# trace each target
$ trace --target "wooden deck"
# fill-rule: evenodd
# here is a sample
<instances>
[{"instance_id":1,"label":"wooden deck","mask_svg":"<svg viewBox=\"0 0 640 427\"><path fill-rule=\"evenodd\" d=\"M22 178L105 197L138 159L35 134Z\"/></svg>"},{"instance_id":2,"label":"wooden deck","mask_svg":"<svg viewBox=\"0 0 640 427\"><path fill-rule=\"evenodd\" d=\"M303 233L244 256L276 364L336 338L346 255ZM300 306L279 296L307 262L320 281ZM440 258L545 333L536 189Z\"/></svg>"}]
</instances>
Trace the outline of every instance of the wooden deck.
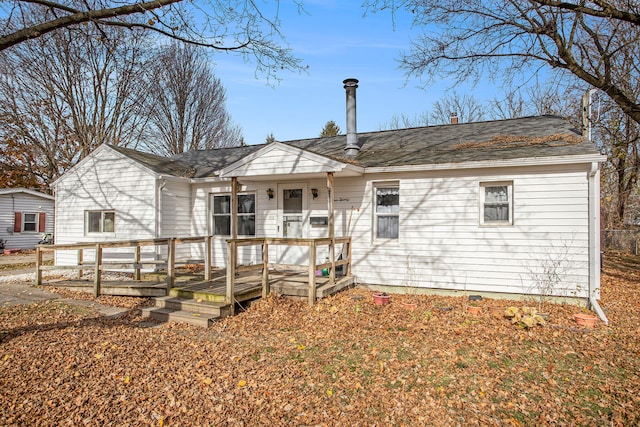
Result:
<instances>
[{"instance_id":1,"label":"wooden deck","mask_svg":"<svg viewBox=\"0 0 640 427\"><path fill-rule=\"evenodd\" d=\"M180 298L191 299L213 302L224 302L226 295L226 270L214 270L210 281L204 280L204 274L192 273L185 273L176 275L175 285L169 290L169 296ZM152 274L146 276L147 280L124 280L112 281L103 279L101 286L101 293L106 295L123 296L161 297L167 295L167 284L163 274ZM299 272L277 271L269 271L269 285L272 293L293 297L307 299L309 289L308 274ZM260 297L262 293L262 274L257 274L250 272L241 272L236 275L234 290L234 298L237 303ZM316 281L316 299L323 298L353 284L355 279L351 276L336 278L335 284L331 285L329 277L317 276ZM87 292L93 292L94 284L92 280L56 280L43 283L48 286L52 286Z\"/></svg>"}]
</instances>

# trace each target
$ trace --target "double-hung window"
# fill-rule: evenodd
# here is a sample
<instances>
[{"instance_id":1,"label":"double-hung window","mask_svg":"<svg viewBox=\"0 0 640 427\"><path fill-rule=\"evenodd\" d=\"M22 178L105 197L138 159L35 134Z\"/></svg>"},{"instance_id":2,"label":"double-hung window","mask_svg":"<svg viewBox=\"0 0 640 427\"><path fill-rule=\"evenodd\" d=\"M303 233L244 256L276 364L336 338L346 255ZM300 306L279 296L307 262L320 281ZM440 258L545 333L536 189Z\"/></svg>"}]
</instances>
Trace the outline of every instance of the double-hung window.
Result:
<instances>
[{"instance_id":1,"label":"double-hung window","mask_svg":"<svg viewBox=\"0 0 640 427\"><path fill-rule=\"evenodd\" d=\"M23 217L22 231L25 232L34 232L38 231L37 228L37 222L38 214L34 213L23 213L22 217Z\"/></svg>"},{"instance_id":2,"label":"double-hung window","mask_svg":"<svg viewBox=\"0 0 640 427\"><path fill-rule=\"evenodd\" d=\"M110 210L106 211L85 211L85 227L86 233L115 233L115 211Z\"/></svg>"},{"instance_id":3,"label":"double-hung window","mask_svg":"<svg viewBox=\"0 0 640 427\"><path fill-rule=\"evenodd\" d=\"M399 218L400 206L399 187L396 185L382 184L375 187L375 219L375 238L387 240L392 239L398 239L399 235Z\"/></svg>"},{"instance_id":4,"label":"double-hung window","mask_svg":"<svg viewBox=\"0 0 640 427\"><path fill-rule=\"evenodd\" d=\"M227 194L213 195L213 234L217 236L231 236L231 195ZM255 194L247 193L237 195L238 202L237 211L238 231L238 235L245 236L255 236Z\"/></svg>"},{"instance_id":5,"label":"double-hung window","mask_svg":"<svg viewBox=\"0 0 640 427\"><path fill-rule=\"evenodd\" d=\"M480 225L513 225L513 182L484 182L480 184Z\"/></svg>"}]
</instances>

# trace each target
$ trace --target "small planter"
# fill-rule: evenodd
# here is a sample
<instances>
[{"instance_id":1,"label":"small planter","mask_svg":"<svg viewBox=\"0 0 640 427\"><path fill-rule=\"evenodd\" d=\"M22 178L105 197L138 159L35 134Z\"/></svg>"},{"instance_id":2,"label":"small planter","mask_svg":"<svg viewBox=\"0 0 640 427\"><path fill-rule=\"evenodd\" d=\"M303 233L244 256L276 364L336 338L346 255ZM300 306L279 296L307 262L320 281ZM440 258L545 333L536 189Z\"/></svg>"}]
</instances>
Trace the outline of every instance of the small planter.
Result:
<instances>
[{"instance_id":1,"label":"small planter","mask_svg":"<svg viewBox=\"0 0 640 427\"><path fill-rule=\"evenodd\" d=\"M596 316L592 314L582 313L578 313L573 316L575 320L578 325L585 326L591 328L595 327L595 324L597 320L597 316Z\"/></svg>"},{"instance_id":2,"label":"small planter","mask_svg":"<svg viewBox=\"0 0 640 427\"><path fill-rule=\"evenodd\" d=\"M402 305L406 310L412 311L416 309L417 308L417 304L412 302L403 302Z\"/></svg>"},{"instance_id":3,"label":"small planter","mask_svg":"<svg viewBox=\"0 0 640 427\"><path fill-rule=\"evenodd\" d=\"M389 304L390 300L390 295L384 292L376 292L373 294L374 304L376 305L383 306Z\"/></svg>"},{"instance_id":4,"label":"small planter","mask_svg":"<svg viewBox=\"0 0 640 427\"><path fill-rule=\"evenodd\" d=\"M468 306L467 308L468 312L472 313L473 314L478 314L482 311L482 307L478 306Z\"/></svg>"}]
</instances>

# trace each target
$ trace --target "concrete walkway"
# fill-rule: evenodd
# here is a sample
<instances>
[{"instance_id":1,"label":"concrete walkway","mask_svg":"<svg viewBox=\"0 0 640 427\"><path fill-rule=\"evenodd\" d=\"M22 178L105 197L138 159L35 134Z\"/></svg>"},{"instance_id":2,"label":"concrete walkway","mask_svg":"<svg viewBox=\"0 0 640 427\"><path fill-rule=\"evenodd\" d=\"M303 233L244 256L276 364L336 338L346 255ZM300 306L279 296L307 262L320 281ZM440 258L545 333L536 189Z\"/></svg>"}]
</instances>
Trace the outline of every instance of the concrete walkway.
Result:
<instances>
[{"instance_id":1,"label":"concrete walkway","mask_svg":"<svg viewBox=\"0 0 640 427\"><path fill-rule=\"evenodd\" d=\"M29 268L27 269L22 269L0 270L0 307L34 303L51 300L58 300L70 304L94 309L103 315L108 316L118 316L127 313L130 309L119 307L113 307L100 304L94 301L79 300L64 298L57 294L40 287L32 286L35 276L35 268ZM0 256L0 265L31 263L35 263L35 253L20 254L4 255Z\"/></svg>"}]
</instances>

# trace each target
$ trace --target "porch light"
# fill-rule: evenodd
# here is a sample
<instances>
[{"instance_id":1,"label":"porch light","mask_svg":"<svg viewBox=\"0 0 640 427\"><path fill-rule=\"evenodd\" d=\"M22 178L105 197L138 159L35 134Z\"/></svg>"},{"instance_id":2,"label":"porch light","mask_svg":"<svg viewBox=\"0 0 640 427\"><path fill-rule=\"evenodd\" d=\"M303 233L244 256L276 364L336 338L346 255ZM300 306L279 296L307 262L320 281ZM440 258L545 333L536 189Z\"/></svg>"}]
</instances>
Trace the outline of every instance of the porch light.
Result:
<instances>
[{"instance_id":1,"label":"porch light","mask_svg":"<svg viewBox=\"0 0 640 427\"><path fill-rule=\"evenodd\" d=\"M269 187L266 191L269 199L273 199L274 195L274 193L272 189L270 188Z\"/></svg>"},{"instance_id":2,"label":"porch light","mask_svg":"<svg viewBox=\"0 0 640 427\"><path fill-rule=\"evenodd\" d=\"M316 199L318 196L318 189L314 188L313 189L312 187L311 192L313 199Z\"/></svg>"}]
</instances>

